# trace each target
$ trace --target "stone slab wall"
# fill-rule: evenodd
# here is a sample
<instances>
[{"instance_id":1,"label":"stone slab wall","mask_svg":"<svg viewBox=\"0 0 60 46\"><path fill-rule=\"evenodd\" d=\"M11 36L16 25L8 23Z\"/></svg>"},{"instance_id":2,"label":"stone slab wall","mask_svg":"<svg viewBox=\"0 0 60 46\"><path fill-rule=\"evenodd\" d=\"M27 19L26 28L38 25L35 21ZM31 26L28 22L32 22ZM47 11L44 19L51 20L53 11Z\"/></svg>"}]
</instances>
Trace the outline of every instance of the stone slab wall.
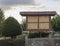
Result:
<instances>
[{"instance_id":1,"label":"stone slab wall","mask_svg":"<svg viewBox=\"0 0 60 46\"><path fill-rule=\"evenodd\" d=\"M45 39L46 38L40 39L42 38L35 38L37 39L34 38L32 39L26 39L25 42L25 46L60 46L60 39L47 38Z\"/></svg>"}]
</instances>

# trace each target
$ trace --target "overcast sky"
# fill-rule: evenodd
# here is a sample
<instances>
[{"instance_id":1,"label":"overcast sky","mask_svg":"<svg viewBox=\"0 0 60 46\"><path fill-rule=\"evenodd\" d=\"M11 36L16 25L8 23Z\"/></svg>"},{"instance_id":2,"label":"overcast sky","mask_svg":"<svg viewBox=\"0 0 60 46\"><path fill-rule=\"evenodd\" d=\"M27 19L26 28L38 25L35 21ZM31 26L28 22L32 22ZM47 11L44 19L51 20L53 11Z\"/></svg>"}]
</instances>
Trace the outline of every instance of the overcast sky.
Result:
<instances>
[{"instance_id":1,"label":"overcast sky","mask_svg":"<svg viewBox=\"0 0 60 46\"><path fill-rule=\"evenodd\" d=\"M24 5L39 5L44 4L47 9L50 9L55 10L60 12L59 8L60 10L60 0L0 0L0 7L6 9L12 8L11 7L11 6Z\"/></svg>"},{"instance_id":2,"label":"overcast sky","mask_svg":"<svg viewBox=\"0 0 60 46\"><path fill-rule=\"evenodd\" d=\"M33 0L0 0L0 7L8 6L17 5L31 5L35 4L35 1Z\"/></svg>"},{"instance_id":3,"label":"overcast sky","mask_svg":"<svg viewBox=\"0 0 60 46\"><path fill-rule=\"evenodd\" d=\"M6 6L19 5L27 5L40 4L41 3L53 5L57 3L60 4L60 0L0 0L0 6Z\"/></svg>"},{"instance_id":4,"label":"overcast sky","mask_svg":"<svg viewBox=\"0 0 60 46\"><path fill-rule=\"evenodd\" d=\"M3 9L5 13L6 18L10 16L11 16L15 17L19 22L21 17L22 20L22 18L19 14L20 11L40 11L44 10L42 11L48 10L49 11L50 10L55 11L60 14L60 0L0 0L0 8L4 8Z\"/></svg>"}]
</instances>

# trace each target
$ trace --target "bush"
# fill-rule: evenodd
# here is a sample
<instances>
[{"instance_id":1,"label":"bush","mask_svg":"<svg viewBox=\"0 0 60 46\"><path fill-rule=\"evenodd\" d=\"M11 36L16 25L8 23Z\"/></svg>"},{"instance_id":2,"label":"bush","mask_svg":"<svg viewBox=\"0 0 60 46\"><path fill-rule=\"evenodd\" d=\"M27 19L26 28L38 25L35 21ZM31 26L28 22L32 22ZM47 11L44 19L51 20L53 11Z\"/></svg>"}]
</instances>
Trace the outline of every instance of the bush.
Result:
<instances>
[{"instance_id":1,"label":"bush","mask_svg":"<svg viewBox=\"0 0 60 46\"><path fill-rule=\"evenodd\" d=\"M2 35L7 37L16 38L17 35L21 35L22 33L22 29L20 25L16 19L12 17L10 17L6 19L4 23L4 27L3 30Z\"/></svg>"},{"instance_id":2,"label":"bush","mask_svg":"<svg viewBox=\"0 0 60 46\"><path fill-rule=\"evenodd\" d=\"M41 33L42 37L48 37L49 35L49 33L45 33L43 32Z\"/></svg>"},{"instance_id":3,"label":"bush","mask_svg":"<svg viewBox=\"0 0 60 46\"><path fill-rule=\"evenodd\" d=\"M34 33L29 33L28 38L37 38L44 37L48 37L49 35L49 33L41 32L32 32Z\"/></svg>"}]
</instances>

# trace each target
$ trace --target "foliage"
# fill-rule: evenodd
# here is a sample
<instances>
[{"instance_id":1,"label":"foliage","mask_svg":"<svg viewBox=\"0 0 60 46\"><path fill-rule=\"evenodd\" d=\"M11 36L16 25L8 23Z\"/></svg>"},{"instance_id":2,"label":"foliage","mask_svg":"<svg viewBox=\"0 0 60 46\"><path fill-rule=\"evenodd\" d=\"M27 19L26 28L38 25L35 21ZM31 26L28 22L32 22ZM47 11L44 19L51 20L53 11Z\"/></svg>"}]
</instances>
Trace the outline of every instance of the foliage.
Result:
<instances>
[{"instance_id":1,"label":"foliage","mask_svg":"<svg viewBox=\"0 0 60 46\"><path fill-rule=\"evenodd\" d=\"M4 28L2 29L4 29L2 34L4 35L2 36L11 36L9 37L14 38L16 36L21 34L22 32L22 30L20 24L16 21L18 20L16 20L12 17L10 17L6 19L4 23Z\"/></svg>"},{"instance_id":2,"label":"foliage","mask_svg":"<svg viewBox=\"0 0 60 46\"><path fill-rule=\"evenodd\" d=\"M48 37L49 35L49 33L41 32L32 32L31 34L30 32L28 38L37 38L44 37Z\"/></svg>"},{"instance_id":3,"label":"foliage","mask_svg":"<svg viewBox=\"0 0 60 46\"><path fill-rule=\"evenodd\" d=\"M51 22L52 24L52 29L57 32L60 32L60 16L58 14L57 16L53 18Z\"/></svg>"},{"instance_id":4,"label":"foliage","mask_svg":"<svg viewBox=\"0 0 60 46\"><path fill-rule=\"evenodd\" d=\"M4 19L4 14L1 8L0 10L0 35L2 35L2 31Z\"/></svg>"},{"instance_id":5,"label":"foliage","mask_svg":"<svg viewBox=\"0 0 60 46\"><path fill-rule=\"evenodd\" d=\"M25 39L25 35L23 34L19 35L18 34L17 39Z\"/></svg>"},{"instance_id":6,"label":"foliage","mask_svg":"<svg viewBox=\"0 0 60 46\"><path fill-rule=\"evenodd\" d=\"M23 29L23 31L26 31L26 20L24 19L23 23L21 25Z\"/></svg>"}]
</instances>

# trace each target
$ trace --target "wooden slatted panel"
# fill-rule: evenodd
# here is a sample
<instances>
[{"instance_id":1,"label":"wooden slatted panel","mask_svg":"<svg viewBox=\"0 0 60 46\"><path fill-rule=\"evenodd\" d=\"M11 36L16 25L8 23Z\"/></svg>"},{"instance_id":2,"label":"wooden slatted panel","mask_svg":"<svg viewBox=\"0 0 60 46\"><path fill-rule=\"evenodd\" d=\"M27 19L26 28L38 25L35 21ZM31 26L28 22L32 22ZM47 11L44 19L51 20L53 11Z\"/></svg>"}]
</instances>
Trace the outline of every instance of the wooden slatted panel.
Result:
<instances>
[{"instance_id":1,"label":"wooden slatted panel","mask_svg":"<svg viewBox=\"0 0 60 46\"><path fill-rule=\"evenodd\" d=\"M28 22L38 22L38 16L28 16Z\"/></svg>"},{"instance_id":2,"label":"wooden slatted panel","mask_svg":"<svg viewBox=\"0 0 60 46\"><path fill-rule=\"evenodd\" d=\"M49 23L39 23L39 29L49 29Z\"/></svg>"},{"instance_id":3,"label":"wooden slatted panel","mask_svg":"<svg viewBox=\"0 0 60 46\"><path fill-rule=\"evenodd\" d=\"M38 23L27 23L27 29L38 29Z\"/></svg>"},{"instance_id":4,"label":"wooden slatted panel","mask_svg":"<svg viewBox=\"0 0 60 46\"><path fill-rule=\"evenodd\" d=\"M39 16L39 22L49 22L49 16Z\"/></svg>"}]
</instances>

